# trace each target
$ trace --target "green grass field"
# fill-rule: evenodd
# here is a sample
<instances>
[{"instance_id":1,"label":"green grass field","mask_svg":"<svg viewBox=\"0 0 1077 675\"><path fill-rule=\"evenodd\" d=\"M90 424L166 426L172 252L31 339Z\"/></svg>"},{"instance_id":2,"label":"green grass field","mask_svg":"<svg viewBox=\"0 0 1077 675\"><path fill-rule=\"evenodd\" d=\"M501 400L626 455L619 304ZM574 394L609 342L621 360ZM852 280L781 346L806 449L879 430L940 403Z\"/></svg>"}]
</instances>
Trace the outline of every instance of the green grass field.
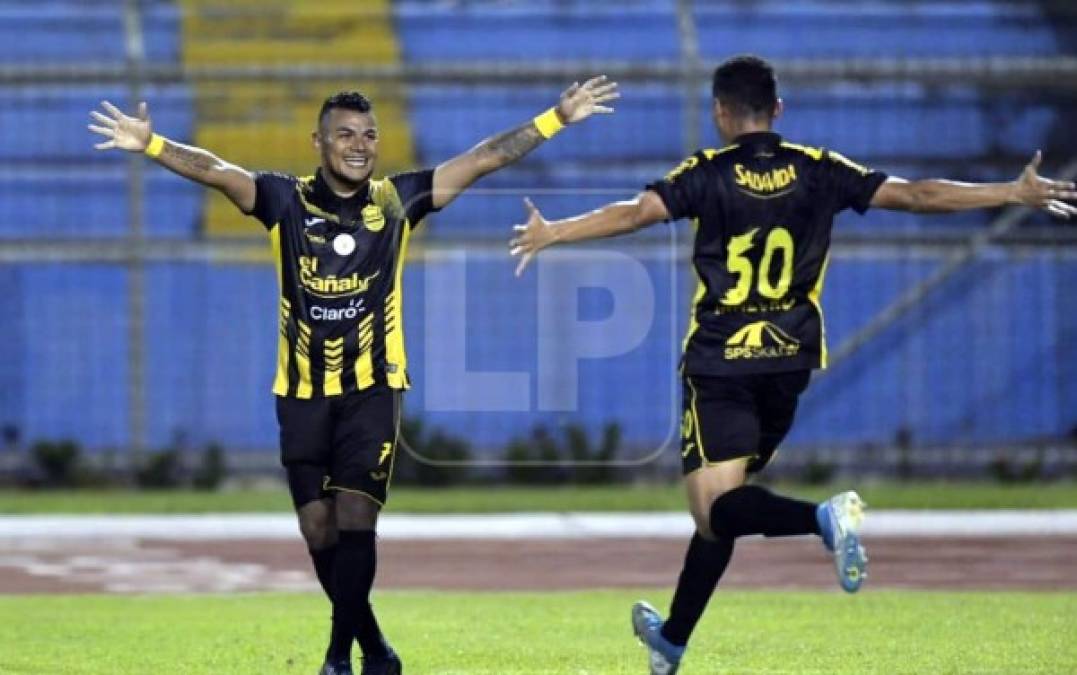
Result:
<instances>
[{"instance_id":1,"label":"green grass field","mask_svg":"<svg viewBox=\"0 0 1077 675\"><path fill-rule=\"evenodd\" d=\"M888 674L998 673L1071 673L1077 663L1077 641L1072 639L1077 610L1077 594L869 592L850 597L839 593L779 592L719 593L695 636L681 674L744 673ZM7 674L41 673L73 675L147 673L162 675L316 673L325 635L326 602L317 595L265 595L156 597L50 596L0 598L0 672ZM644 652L629 634L627 609L640 594L623 590L567 593L520 594L382 593L376 600L383 624L412 674L593 674L646 672ZM649 591L649 599L662 608L668 603L666 595Z\"/></svg>"},{"instance_id":2,"label":"green grass field","mask_svg":"<svg viewBox=\"0 0 1077 675\"><path fill-rule=\"evenodd\" d=\"M476 513L542 511L659 511L684 509L683 488L677 484L648 486L500 487L481 485L447 489L397 487L392 490L388 511L402 513ZM284 489L273 490L239 490L208 493L189 491L95 491L91 490L37 491L0 490L0 513L13 514L46 513L202 513L225 512L288 512L292 505ZM1044 509L1077 508L1077 483L1006 485L987 483L868 483L855 486L873 509L973 509L1014 508ZM830 486L781 485L775 488L791 495L817 500L854 485L838 484Z\"/></svg>"}]
</instances>

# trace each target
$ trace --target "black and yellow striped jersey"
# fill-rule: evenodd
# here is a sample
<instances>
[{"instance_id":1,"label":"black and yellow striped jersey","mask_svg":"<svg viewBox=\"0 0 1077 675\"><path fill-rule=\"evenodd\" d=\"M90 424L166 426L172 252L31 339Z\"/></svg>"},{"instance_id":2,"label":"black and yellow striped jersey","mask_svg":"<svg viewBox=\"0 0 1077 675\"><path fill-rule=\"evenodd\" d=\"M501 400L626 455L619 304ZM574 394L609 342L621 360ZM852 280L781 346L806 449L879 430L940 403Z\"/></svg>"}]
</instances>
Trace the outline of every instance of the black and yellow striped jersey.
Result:
<instances>
[{"instance_id":1,"label":"black and yellow striped jersey","mask_svg":"<svg viewBox=\"0 0 1077 675\"><path fill-rule=\"evenodd\" d=\"M265 224L271 238L280 294L278 356L273 392L280 396L307 398L338 395L380 384L397 389L408 388L402 321L402 297L401 274L411 229L428 213L435 210L431 200L433 170L422 170L370 181L355 195L344 200L333 193L319 173L304 178L275 173L256 173L257 196L252 215Z\"/></svg>"},{"instance_id":2,"label":"black and yellow striped jersey","mask_svg":"<svg viewBox=\"0 0 1077 675\"><path fill-rule=\"evenodd\" d=\"M834 152L785 142L777 133L760 132L743 135L726 148L697 151L661 180L646 186L661 197L672 219L693 218L696 228L692 261L698 279L682 361L682 371L688 375L730 375L826 367L826 346L822 312L819 302L827 264L834 215L849 207L863 214L887 175L861 166Z\"/></svg>"}]
</instances>

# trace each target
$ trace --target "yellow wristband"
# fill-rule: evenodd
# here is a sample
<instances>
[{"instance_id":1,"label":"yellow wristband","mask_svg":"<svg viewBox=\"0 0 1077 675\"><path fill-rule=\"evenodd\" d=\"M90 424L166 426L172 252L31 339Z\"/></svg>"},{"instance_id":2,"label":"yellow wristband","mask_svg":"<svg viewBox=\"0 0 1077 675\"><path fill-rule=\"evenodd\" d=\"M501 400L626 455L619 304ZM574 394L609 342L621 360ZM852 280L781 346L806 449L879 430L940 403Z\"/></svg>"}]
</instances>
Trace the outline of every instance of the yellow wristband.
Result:
<instances>
[{"instance_id":1,"label":"yellow wristband","mask_svg":"<svg viewBox=\"0 0 1077 675\"><path fill-rule=\"evenodd\" d=\"M162 152L164 147L165 141L164 137L154 133L151 138L144 151L146 155L152 158L157 158Z\"/></svg>"},{"instance_id":2,"label":"yellow wristband","mask_svg":"<svg viewBox=\"0 0 1077 675\"><path fill-rule=\"evenodd\" d=\"M549 139L564 128L564 124L560 120L555 108L551 108L534 118L533 122L541 135L545 138Z\"/></svg>"}]
</instances>

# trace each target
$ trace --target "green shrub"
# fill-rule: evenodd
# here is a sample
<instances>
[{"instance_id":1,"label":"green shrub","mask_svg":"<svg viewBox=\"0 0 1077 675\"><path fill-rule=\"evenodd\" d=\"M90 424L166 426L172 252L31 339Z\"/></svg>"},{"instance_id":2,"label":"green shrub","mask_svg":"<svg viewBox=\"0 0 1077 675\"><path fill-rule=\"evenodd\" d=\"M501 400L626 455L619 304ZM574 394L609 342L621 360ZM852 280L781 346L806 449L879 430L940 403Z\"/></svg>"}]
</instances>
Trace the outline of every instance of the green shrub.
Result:
<instances>
[{"instance_id":1,"label":"green shrub","mask_svg":"<svg viewBox=\"0 0 1077 675\"><path fill-rule=\"evenodd\" d=\"M204 451L201 457L201 462L192 477L192 484L196 489L210 491L218 489L227 476L227 468L223 448L217 444L210 444Z\"/></svg>"},{"instance_id":2,"label":"green shrub","mask_svg":"<svg viewBox=\"0 0 1077 675\"><path fill-rule=\"evenodd\" d=\"M182 483L180 456L179 451L174 449L147 453L140 464L135 470L134 474L136 485L143 488L161 489L179 487Z\"/></svg>"},{"instance_id":3,"label":"green shrub","mask_svg":"<svg viewBox=\"0 0 1077 675\"><path fill-rule=\"evenodd\" d=\"M836 469L833 463L823 461L813 457L806 466L801 477L802 481L806 484L811 485L824 485L830 483L834 477Z\"/></svg>"},{"instance_id":4,"label":"green shrub","mask_svg":"<svg viewBox=\"0 0 1077 675\"><path fill-rule=\"evenodd\" d=\"M618 424L610 423L604 428L597 447L592 448L592 441L583 427L575 423L565 426L560 438L553 436L542 426L534 427L529 438L512 440L506 448L504 458L507 465L506 477L509 482L527 484L548 484L575 483L597 484L614 482L617 477L615 461L621 445L622 433Z\"/></svg>"},{"instance_id":5,"label":"green shrub","mask_svg":"<svg viewBox=\"0 0 1077 675\"><path fill-rule=\"evenodd\" d=\"M511 483L544 485L562 483L566 478L561 453L556 442L543 425L532 428L531 437L524 439L515 439L507 445L504 457L506 464L506 478Z\"/></svg>"},{"instance_id":6,"label":"green shrub","mask_svg":"<svg viewBox=\"0 0 1077 675\"><path fill-rule=\"evenodd\" d=\"M466 441L436 429L429 433L422 421L417 418L405 418L402 423L393 471L393 482L429 486L445 486L467 482L471 477L471 470L467 464L471 458L470 446Z\"/></svg>"},{"instance_id":7,"label":"green shrub","mask_svg":"<svg viewBox=\"0 0 1077 675\"><path fill-rule=\"evenodd\" d=\"M31 448L31 454L34 466L38 475L40 484L44 487L71 487L78 483L82 466L81 449L75 442L68 440L63 440L58 442L42 441L34 444Z\"/></svg>"},{"instance_id":8,"label":"green shrub","mask_svg":"<svg viewBox=\"0 0 1077 675\"><path fill-rule=\"evenodd\" d=\"M997 481L1003 483L1019 483L1032 482L1040 479L1043 473L1044 453L1041 448L1032 459L1025 462L1018 462L1001 453L996 456L988 466L989 473Z\"/></svg>"}]
</instances>

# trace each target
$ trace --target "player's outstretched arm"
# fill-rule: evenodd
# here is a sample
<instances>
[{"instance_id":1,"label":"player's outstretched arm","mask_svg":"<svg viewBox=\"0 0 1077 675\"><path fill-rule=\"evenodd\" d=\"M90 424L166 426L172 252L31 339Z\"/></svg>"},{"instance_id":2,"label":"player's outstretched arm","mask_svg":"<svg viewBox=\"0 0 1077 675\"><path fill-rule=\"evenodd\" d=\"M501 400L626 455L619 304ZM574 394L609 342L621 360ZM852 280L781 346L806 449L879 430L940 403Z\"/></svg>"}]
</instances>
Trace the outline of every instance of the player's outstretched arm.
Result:
<instances>
[{"instance_id":1,"label":"player's outstretched arm","mask_svg":"<svg viewBox=\"0 0 1077 675\"><path fill-rule=\"evenodd\" d=\"M613 112L613 107L602 105L619 97L616 83L608 82L604 75L589 80L582 85L575 83L562 93L557 106L514 129L500 133L484 140L470 150L437 166L433 178L433 206L440 208L448 204L476 180L485 175L517 161L560 130L563 126L583 121L595 113L606 114Z\"/></svg>"},{"instance_id":2,"label":"player's outstretched arm","mask_svg":"<svg viewBox=\"0 0 1077 675\"><path fill-rule=\"evenodd\" d=\"M90 113L96 123L87 126L90 130L106 138L93 146L98 150L120 149L132 152L144 152L166 168L184 177L222 192L245 213L249 213L255 206L256 185L253 176L242 168L227 162L203 149L178 143L153 133L151 120L146 102L140 102L136 118L126 115L108 101L102 101L101 106L107 115L95 110Z\"/></svg>"},{"instance_id":3,"label":"player's outstretched arm","mask_svg":"<svg viewBox=\"0 0 1077 675\"><path fill-rule=\"evenodd\" d=\"M963 183L938 179L911 181L895 178L888 179L876 192L871 202L873 207L922 213L947 212L1021 204L1030 207L1044 210L1057 217L1066 218L1077 215L1077 207L1067 203L1077 200L1074 182L1056 181L1038 176L1038 170L1043 154L1038 151L1016 180L1005 183Z\"/></svg>"},{"instance_id":4,"label":"player's outstretched arm","mask_svg":"<svg viewBox=\"0 0 1077 675\"><path fill-rule=\"evenodd\" d=\"M513 226L517 234L510 242L510 255L521 257L515 273L519 277L533 257L541 250L555 244L575 242L629 233L649 225L669 219L670 215L662 199L654 192L648 190L639 194L631 200L611 203L589 213L556 221L547 221L528 198L523 199L529 215L527 224Z\"/></svg>"}]
</instances>

